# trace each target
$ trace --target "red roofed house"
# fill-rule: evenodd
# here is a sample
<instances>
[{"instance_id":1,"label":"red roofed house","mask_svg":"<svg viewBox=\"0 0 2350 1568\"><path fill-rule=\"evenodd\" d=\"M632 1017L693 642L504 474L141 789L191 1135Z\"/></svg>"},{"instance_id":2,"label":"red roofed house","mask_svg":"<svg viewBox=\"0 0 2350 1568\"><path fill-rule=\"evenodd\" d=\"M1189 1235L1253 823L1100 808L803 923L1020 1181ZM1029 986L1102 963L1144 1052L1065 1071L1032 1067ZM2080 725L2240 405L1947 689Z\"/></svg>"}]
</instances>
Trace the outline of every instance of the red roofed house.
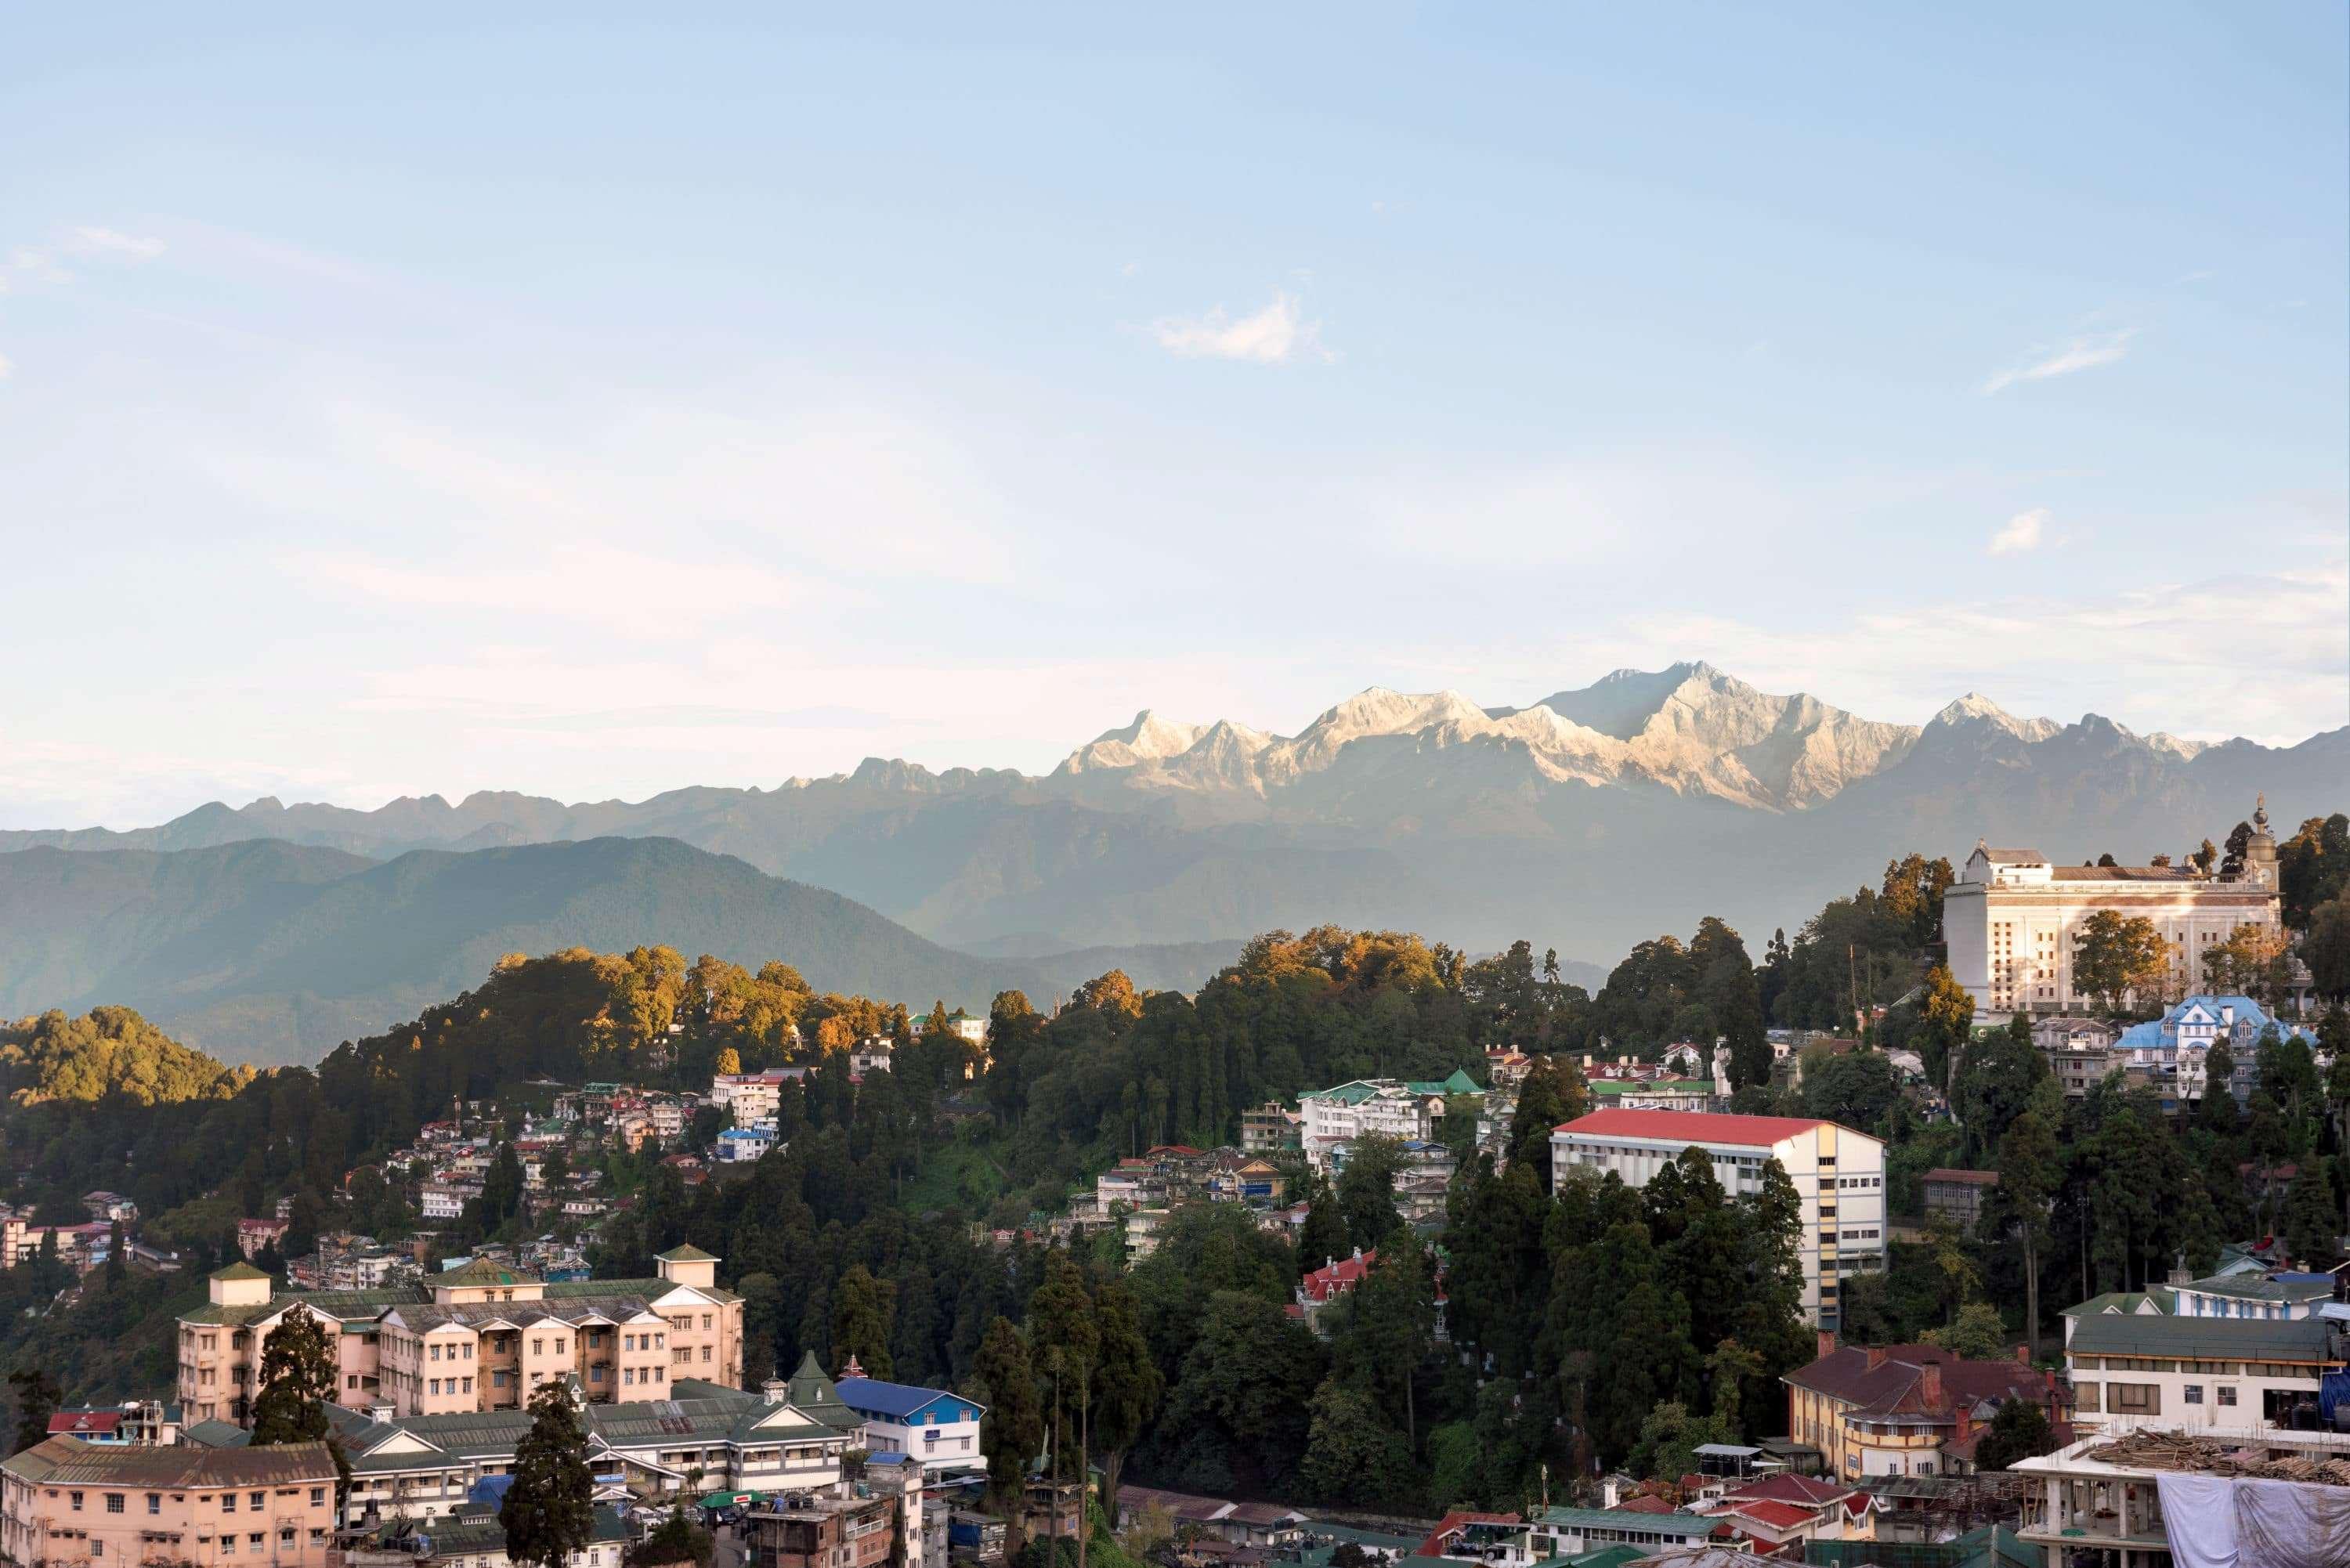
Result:
<instances>
[{"instance_id":1,"label":"red roofed house","mask_svg":"<svg viewBox=\"0 0 2350 1568\"><path fill-rule=\"evenodd\" d=\"M1799 1559L1804 1542L1814 1540L1861 1540L1873 1538L1870 1493L1830 1482L1790 1474L1779 1474L1735 1485L1715 1501L1700 1506L1697 1511L1728 1520L1749 1551Z\"/></svg>"},{"instance_id":2,"label":"red roofed house","mask_svg":"<svg viewBox=\"0 0 2350 1568\"><path fill-rule=\"evenodd\" d=\"M1789 1389L1789 1434L1794 1441L1819 1449L1832 1475L1849 1480L1888 1475L1963 1474L1971 1470L1974 1444L2001 1405L2014 1397L2040 1403L2054 1428L2070 1419L2065 1397L2054 1375L2017 1359L1970 1360L1934 1345L1858 1346L1835 1345L1833 1335L1822 1334L1821 1356L1782 1377Z\"/></svg>"},{"instance_id":3,"label":"red roofed house","mask_svg":"<svg viewBox=\"0 0 2350 1568\"><path fill-rule=\"evenodd\" d=\"M1296 1313L1319 1333L1318 1315L1322 1309L1357 1286L1377 1262L1377 1249L1366 1252L1357 1248L1350 1258L1332 1262L1304 1275L1296 1287Z\"/></svg>"},{"instance_id":4,"label":"red roofed house","mask_svg":"<svg viewBox=\"0 0 2350 1568\"><path fill-rule=\"evenodd\" d=\"M1465 1537L1491 1532L1475 1530L1477 1526L1523 1526L1523 1517L1515 1512L1482 1512L1469 1511L1453 1511L1446 1513L1418 1548L1415 1554L1420 1557L1462 1557L1466 1560L1485 1561L1484 1555L1466 1556L1462 1551Z\"/></svg>"},{"instance_id":5,"label":"red roofed house","mask_svg":"<svg viewBox=\"0 0 2350 1568\"><path fill-rule=\"evenodd\" d=\"M1849 1273L1882 1272L1887 1258L1884 1146L1875 1137L1820 1118L1742 1116L1618 1108L1595 1111L1555 1128L1552 1137L1554 1188L1582 1171L1617 1176L1637 1189L1690 1148L1699 1149L1724 1190L1733 1198L1759 1193L1768 1167L1774 1160L1792 1182L1802 1206L1801 1259L1805 1277L1805 1308L1819 1326L1832 1331L1840 1322L1841 1283Z\"/></svg>"}]
</instances>

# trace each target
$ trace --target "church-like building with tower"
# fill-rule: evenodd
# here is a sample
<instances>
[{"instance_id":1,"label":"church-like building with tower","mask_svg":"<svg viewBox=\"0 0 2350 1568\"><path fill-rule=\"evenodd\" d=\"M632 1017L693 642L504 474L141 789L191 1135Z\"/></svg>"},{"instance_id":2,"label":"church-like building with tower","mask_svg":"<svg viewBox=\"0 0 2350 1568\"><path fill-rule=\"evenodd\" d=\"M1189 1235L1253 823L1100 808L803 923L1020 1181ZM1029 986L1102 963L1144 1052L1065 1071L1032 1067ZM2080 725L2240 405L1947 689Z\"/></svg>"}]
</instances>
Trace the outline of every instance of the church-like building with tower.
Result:
<instances>
[{"instance_id":1,"label":"church-like building with tower","mask_svg":"<svg viewBox=\"0 0 2350 1568\"><path fill-rule=\"evenodd\" d=\"M2282 924L2277 851L2263 797L2258 802L2240 865L2206 871L2188 866L2068 866L2055 864L2035 848L1995 848L1980 840L1945 897L1943 917L1950 968L1975 1001L1978 1021L2000 1022L2017 1013L2049 1014L2087 1011L2097 1000L2076 987L2074 971L2075 940L2090 917L2104 910L2149 919L2170 954L2169 997L2182 996L2200 984L2205 952L2245 925L2275 928Z\"/></svg>"}]
</instances>

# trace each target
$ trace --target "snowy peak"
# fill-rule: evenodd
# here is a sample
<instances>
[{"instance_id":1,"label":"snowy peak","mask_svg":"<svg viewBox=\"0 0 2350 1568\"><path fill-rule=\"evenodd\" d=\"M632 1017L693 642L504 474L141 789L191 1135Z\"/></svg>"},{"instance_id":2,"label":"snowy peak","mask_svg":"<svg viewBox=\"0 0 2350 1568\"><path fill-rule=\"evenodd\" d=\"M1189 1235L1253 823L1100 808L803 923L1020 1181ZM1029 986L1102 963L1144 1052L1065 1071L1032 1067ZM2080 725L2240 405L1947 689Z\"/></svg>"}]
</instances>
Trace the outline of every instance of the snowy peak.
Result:
<instances>
[{"instance_id":1,"label":"snowy peak","mask_svg":"<svg viewBox=\"0 0 2350 1568\"><path fill-rule=\"evenodd\" d=\"M1991 701L1976 692L1969 692L1943 707L1933 717L1929 724L1949 727L1983 724L2031 743L2043 741L2060 732L2063 726L2050 718L2019 720Z\"/></svg>"},{"instance_id":2,"label":"snowy peak","mask_svg":"<svg viewBox=\"0 0 2350 1568\"><path fill-rule=\"evenodd\" d=\"M1126 726L1107 730L1066 759L1055 772L1068 774L1089 771L1122 769L1180 755L1197 742L1207 727L1170 722L1145 708Z\"/></svg>"},{"instance_id":3,"label":"snowy peak","mask_svg":"<svg viewBox=\"0 0 2350 1568\"><path fill-rule=\"evenodd\" d=\"M1772 694L1700 660L1648 671L1620 668L1585 688L1561 691L1528 708L1482 706L1457 690L1414 693L1371 686L1326 709L1293 737L1274 736L1225 721L1203 727L1163 722L1147 710L1070 755L1053 777L1076 781L1082 798L1108 803L1128 790L1180 796L1210 814L1328 810L1331 801L1439 784L1513 792L1570 782L1597 787L1657 788L1772 812L1805 811L1904 762L1929 732L1971 753L1989 742L2002 753L2068 737L2099 750L2138 750L2168 761L2187 762L2207 748L2161 733L2141 738L2093 715L2070 727L2044 718L2018 719L1973 691L1943 707L1924 728L1864 719L1804 693Z\"/></svg>"}]
</instances>

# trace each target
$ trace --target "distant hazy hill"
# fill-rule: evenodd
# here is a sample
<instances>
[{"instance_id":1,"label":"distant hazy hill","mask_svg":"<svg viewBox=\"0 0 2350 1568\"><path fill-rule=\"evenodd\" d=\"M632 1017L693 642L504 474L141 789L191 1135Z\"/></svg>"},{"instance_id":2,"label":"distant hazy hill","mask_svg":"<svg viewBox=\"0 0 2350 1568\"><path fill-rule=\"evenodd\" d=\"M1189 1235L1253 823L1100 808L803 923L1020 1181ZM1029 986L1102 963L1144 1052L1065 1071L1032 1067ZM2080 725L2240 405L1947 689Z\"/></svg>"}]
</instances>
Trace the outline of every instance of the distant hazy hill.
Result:
<instances>
[{"instance_id":1,"label":"distant hazy hill","mask_svg":"<svg viewBox=\"0 0 2350 1568\"><path fill-rule=\"evenodd\" d=\"M259 840L186 851L33 849L0 856L0 1017L110 1002L137 1007L178 1037L229 1062L307 1060L476 983L501 954L667 942L691 958L706 951L738 961L789 961L820 989L859 992L926 1008L936 999L981 1011L1000 989L1026 988L1038 1002L1124 961L1145 985L1195 984L1222 961L1211 954L1131 955L1110 950L1024 962L976 957L935 946L851 899L667 839L601 839L468 852L415 851L382 863L328 848Z\"/></svg>"},{"instance_id":2,"label":"distant hazy hill","mask_svg":"<svg viewBox=\"0 0 2350 1568\"><path fill-rule=\"evenodd\" d=\"M2260 791L2281 826L2350 805L2350 728L2283 748L2136 734L2094 714L2070 724L2014 717L1970 694L1918 727L1863 719L1806 695L1773 696L1701 663L1617 674L1523 708L1487 708L1455 691L1412 695L1373 689L1332 707L1292 737L1145 714L1081 747L1045 777L868 760L853 773L768 789L691 788L638 802L565 803L508 793L400 800L371 812L263 800L235 810L215 803L157 828L0 834L0 847L183 848L266 837L380 857L415 849L664 835L845 894L937 940L1059 974L1053 950L1149 948L1187 974L1207 961L1185 944L1222 947L1259 930L1326 922L1411 929L1477 951L1523 938L1606 966L1638 940L1721 913L1755 946L1911 848L1961 858L1979 836L2035 846L2061 859L2179 854L2249 815Z\"/></svg>"}]
</instances>

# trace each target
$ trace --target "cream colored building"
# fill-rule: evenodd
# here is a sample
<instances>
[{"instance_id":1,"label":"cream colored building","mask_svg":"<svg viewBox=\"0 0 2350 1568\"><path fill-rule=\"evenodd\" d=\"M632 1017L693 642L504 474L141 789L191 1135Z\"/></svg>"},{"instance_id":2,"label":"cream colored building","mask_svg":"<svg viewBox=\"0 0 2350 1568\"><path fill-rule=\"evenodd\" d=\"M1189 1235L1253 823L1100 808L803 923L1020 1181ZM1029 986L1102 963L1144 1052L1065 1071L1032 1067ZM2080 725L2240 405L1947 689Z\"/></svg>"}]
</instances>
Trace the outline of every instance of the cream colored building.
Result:
<instances>
[{"instance_id":1,"label":"cream colored building","mask_svg":"<svg viewBox=\"0 0 2350 1568\"><path fill-rule=\"evenodd\" d=\"M1999 1022L2019 1012L2036 1014L2086 1011L2099 1000L2076 989L2074 973L2074 944L2089 917L2102 910L2150 920L2172 955L2162 1002L2178 999L2202 985L2204 954L2245 924L2275 928L2281 924L2276 849L2263 801L2257 806L2242 872L2233 877L2201 874L2190 867L2077 867L2055 865L2037 849L1992 848L1981 841L1944 898L1943 919L1950 969L1975 1001L1978 1019Z\"/></svg>"},{"instance_id":2,"label":"cream colored building","mask_svg":"<svg viewBox=\"0 0 2350 1568\"><path fill-rule=\"evenodd\" d=\"M0 1557L11 1563L131 1568L151 1563L249 1568L330 1568L334 1552L336 1465L324 1442L218 1449L192 1445L111 1447L59 1436L36 1445L0 1463Z\"/></svg>"},{"instance_id":3,"label":"cream colored building","mask_svg":"<svg viewBox=\"0 0 2350 1568\"><path fill-rule=\"evenodd\" d=\"M480 1260L408 1289L274 1294L271 1277L247 1264L234 1263L211 1275L209 1303L180 1318L178 1396L189 1420L248 1421L266 1338L298 1304L323 1318L337 1347L339 1404L353 1407L386 1407L398 1417L519 1408L540 1384L575 1374L590 1401L620 1402L667 1398L679 1378L740 1386L743 1315L741 1298L714 1285L718 1259L690 1246L660 1255L656 1279L554 1282Z\"/></svg>"},{"instance_id":4,"label":"cream colored building","mask_svg":"<svg viewBox=\"0 0 2350 1568\"><path fill-rule=\"evenodd\" d=\"M1834 1330L1840 1321L1841 1281L1854 1272L1881 1272L1886 1267L1887 1236L1884 1145L1874 1137L1819 1118L1717 1115L1651 1110L1596 1110L1556 1128L1552 1137L1554 1188L1575 1168L1617 1175L1628 1186L1638 1189L1690 1147L1703 1150L1723 1189L1732 1199L1760 1192L1768 1162L1775 1159L1786 1172L1802 1204L1801 1259L1805 1282L1804 1309L1818 1327Z\"/></svg>"}]
</instances>

